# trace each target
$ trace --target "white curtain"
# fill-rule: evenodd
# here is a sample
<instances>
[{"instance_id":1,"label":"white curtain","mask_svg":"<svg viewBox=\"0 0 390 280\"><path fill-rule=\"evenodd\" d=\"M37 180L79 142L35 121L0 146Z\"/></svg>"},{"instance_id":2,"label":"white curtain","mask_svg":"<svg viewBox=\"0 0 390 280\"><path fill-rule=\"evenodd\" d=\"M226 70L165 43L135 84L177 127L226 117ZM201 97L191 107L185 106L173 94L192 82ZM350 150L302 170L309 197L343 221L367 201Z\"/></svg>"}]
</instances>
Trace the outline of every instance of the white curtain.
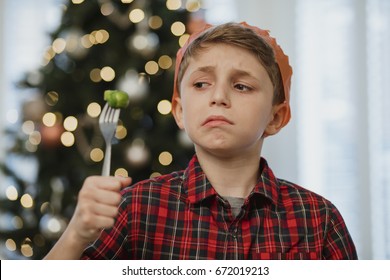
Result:
<instances>
[{"instance_id":1,"label":"white curtain","mask_svg":"<svg viewBox=\"0 0 390 280\"><path fill-rule=\"evenodd\" d=\"M64 0L38 0L34 1L24 0L13 1L9 0L0 0L0 112L0 133L7 127L15 129L19 124L21 120L21 105L23 100L30 98L32 94L31 90L22 91L17 85L27 71L32 71L38 69L41 64L44 51L50 43L49 32L58 26L61 16ZM36 166L35 161L22 160L17 163L22 165L24 170L24 178L28 181L33 181L36 174ZM9 139L0 134L0 160L8 156L4 152L6 146L10 145ZM0 172L0 183L5 181ZM6 187L4 182L0 187Z\"/></svg>"},{"instance_id":2,"label":"white curtain","mask_svg":"<svg viewBox=\"0 0 390 280\"><path fill-rule=\"evenodd\" d=\"M289 128L275 139L268 138L264 153L271 163L276 174L283 178L291 180L328 198L338 207L347 223L361 259L390 259L390 73L390 0L292 0L256 1L236 1L237 18L270 30L290 57L293 68L292 110L293 118Z\"/></svg>"}]
</instances>

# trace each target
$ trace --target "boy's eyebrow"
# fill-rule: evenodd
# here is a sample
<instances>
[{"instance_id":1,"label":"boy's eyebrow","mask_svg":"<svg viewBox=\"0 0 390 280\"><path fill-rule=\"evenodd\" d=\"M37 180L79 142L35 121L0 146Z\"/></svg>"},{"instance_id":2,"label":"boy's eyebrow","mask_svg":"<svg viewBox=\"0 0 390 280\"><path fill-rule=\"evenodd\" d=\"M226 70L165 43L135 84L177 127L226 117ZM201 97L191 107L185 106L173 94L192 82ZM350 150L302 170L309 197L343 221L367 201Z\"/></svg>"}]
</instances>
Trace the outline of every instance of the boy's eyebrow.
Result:
<instances>
[{"instance_id":1,"label":"boy's eyebrow","mask_svg":"<svg viewBox=\"0 0 390 280\"><path fill-rule=\"evenodd\" d=\"M258 78L249 72L244 70L235 69L234 72L235 72L237 76L246 76L254 78Z\"/></svg>"},{"instance_id":2,"label":"boy's eyebrow","mask_svg":"<svg viewBox=\"0 0 390 280\"><path fill-rule=\"evenodd\" d=\"M241 77L241 76L245 76L255 78L255 79L258 78L249 72L244 70L237 69L234 69L234 74ZM215 69L215 67L213 66L200 66L202 67L198 67L194 72L202 72L209 73L214 71Z\"/></svg>"},{"instance_id":3,"label":"boy's eyebrow","mask_svg":"<svg viewBox=\"0 0 390 280\"><path fill-rule=\"evenodd\" d=\"M200 66L202 67L198 67L195 71L195 72L199 72L197 71L202 72L209 73L214 71L215 69L215 67L213 66Z\"/></svg>"}]
</instances>

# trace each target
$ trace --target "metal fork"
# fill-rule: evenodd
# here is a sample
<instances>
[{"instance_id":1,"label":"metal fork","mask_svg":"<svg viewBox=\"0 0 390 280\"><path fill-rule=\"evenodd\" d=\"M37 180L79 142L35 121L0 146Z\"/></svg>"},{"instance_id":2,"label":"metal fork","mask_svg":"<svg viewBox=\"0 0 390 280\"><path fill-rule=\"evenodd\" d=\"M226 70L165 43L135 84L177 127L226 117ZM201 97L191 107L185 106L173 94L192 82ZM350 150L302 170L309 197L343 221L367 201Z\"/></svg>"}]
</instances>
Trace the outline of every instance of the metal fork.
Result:
<instances>
[{"instance_id":1,"label":"metal fork","mask_svg":"<svg viewBox=\"0 0 390 280\"><path fill-rule=\"evenodd\" d=\"M112 141L116 130L120 112L120 109L113 108L106 103L100 115L99 120L99 126L104 139L106 144L103 166L102 171L102 176L109 176L110 174L111 155L111 151Z\"/></svg>"}]
</instances>

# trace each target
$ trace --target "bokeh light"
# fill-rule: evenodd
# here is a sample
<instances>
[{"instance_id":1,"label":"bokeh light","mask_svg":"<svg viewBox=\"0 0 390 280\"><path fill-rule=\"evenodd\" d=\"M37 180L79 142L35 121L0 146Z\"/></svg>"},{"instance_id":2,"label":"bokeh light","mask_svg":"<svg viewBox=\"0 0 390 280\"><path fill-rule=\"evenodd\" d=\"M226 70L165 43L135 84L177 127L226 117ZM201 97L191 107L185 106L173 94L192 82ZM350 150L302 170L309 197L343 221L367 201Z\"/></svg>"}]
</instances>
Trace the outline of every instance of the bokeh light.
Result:
<instances>
[{"instance_id":1,"label":"bokeh light","mask_svg":"<svg viewBox=\"0 0 390 280\"><path fill-rule=\"evenodd\" d=\"M182 4L181 0L167 0L166 2L166 6L168 9L169 10L176 10L180 9Z\"/></svg>"},{"instance_id":2,"label":"bokeh light","mask_svg":"<svg viewBox=\"0 0 390 280\"><path fill-rule=\"evenodd\" d=\"M183 23L179 21L175 22L171 25L171 32L176 36L180 36L184 34L186 30L184 23Z\"/></svg>"},{"instance_id":3,"label":"bokeh light","mask_svg":"<svg viewBox=\"0 0 390 280\"><path fill-rule=\"evenodd\" d=\"M61 143L66 147L71 147L75 142L75 137L73 133L68 131L66 131L61 134Z\"/></svg>"},{"instance_id":4,"label":"bokeh light","mask_svg":"<svg viewBox=\"0 0 390 280\"><path fill-rule=\"evenodd\" d=\"M18 192L15 186L11 185L7 187L5 193L6 193L6 197L11 201L16 201L18 198Z\"/></svg>"},{"instance_id":5,"label":"bokeh light","mask_svg":"<svg viewBox=\"0 0 390 280\"><path fill-rule=\"evenodd\" d=\"M165 115L169 114L171 112L172 108L171 102L167 100L162 100L158 103L157 107L157 111L158 110L160 114Z\"/></svg>"},{"instance_id":6,"label":"bokeh light","mask_svg":"<svg viewBox=\"0 0 390 280\"><path fill-rule=\"evenodd\" d=\"M101 107L98 103L94 102L93 102L89 104L87 108L87 113L90 117L95 118L99 116L101 112Z\"/></svg>"},{"instance_id":7,"label":"bokeh light","mask_svg":"<svg viewBox=\"0 0 390 280\"><path fill-rule=\"evenodd\" d=\"M161 165L166 166L170 165L172 163L173 159L172 154L170 152L166 151L165 151L161 153L160 154L158 158Z\"/></svg>"},{"instance_id":8,"label":"bokeh light","mask_svg":"<svg viewBox=\"0 0 390 280\"><path fill-rule=\"evenodd\" d=\"M73 116L69 116L66 118L65 119L63 124L65 129L69 131L75 131L77 128L78 124L78 120Z\"/></svg>"},{"instance_id":9,"label":"bokeh light","mask_svg":"<svg viewBox=\"0 0 390 280\"><path fill-rule=\"evenodd\" d=\"M34 203L33 204L33 199L30 194L24 194L21 198L20 200L21 204L24 208L29 208L33 207Z\"/></svg>"},{"instance_id":10,"label":"bokeh light","mask_svg":"<svg viewBox=\"0 0 390 280\"><path fill-rule=\"evenodd\" d=\"M91 150L90 155L90 159L95 162L99 162L103 160L104 156L104 152L99 148L95 148Z\"/></svg>"},{"instance_id":11,"label":"bokeh light","mask_svg":"<svg viewBox=\"0 0 390 280\"><path fill-rule=\"evenodd\" d=\"M129 14L129 17L130 21L134 23L138 23L140 22L144 19L145 15L144 11L140 9L136 9L132 10Z\"/></svg>"}]
</instances>

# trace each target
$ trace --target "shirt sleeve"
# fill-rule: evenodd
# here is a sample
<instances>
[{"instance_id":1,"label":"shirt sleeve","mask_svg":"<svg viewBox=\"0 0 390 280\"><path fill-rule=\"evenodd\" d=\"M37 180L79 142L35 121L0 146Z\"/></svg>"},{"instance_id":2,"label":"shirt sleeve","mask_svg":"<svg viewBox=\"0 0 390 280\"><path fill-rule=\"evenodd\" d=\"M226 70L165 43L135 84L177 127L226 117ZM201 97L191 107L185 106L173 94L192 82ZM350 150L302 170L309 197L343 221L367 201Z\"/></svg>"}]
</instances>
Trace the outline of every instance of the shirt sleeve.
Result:
<instances>
[{"instance_id":1,"label":"shirt sleeve","mask_svg":"<svg viewBox=\"0 0 390 280\"><path fill-rule=\"evenodd\" d=\"M335 206L331 205L332 207L330 213L328 224L328 229L325 233L325 238L323 254L323 259L336 260L354 260L358 259L358 258L355 246L349 232L343 219L341 215Z\"/></svg>"}]
</instances>

